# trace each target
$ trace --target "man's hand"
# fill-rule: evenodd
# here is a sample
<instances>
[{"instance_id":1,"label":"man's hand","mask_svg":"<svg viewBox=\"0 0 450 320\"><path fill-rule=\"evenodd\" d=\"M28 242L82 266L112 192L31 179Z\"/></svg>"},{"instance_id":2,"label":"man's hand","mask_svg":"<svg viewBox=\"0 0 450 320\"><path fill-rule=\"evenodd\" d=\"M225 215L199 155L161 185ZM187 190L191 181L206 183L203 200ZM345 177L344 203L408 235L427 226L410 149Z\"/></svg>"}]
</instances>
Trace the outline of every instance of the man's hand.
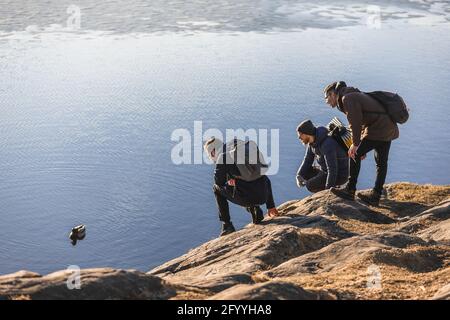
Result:
<instances>
[{"instance_id":1,"label":"man's hand","mask_svg":"<svg viewBox=\"0 0 450 320\"><path fill-rule=\"evenodd\" d=\"M306 180L305 180L299 175L297 175L296 178L297 186L300 188L304 187L306 184Z\"/></svg>"},{"instance_id":2,"label":"man's hand","mask_svg":"<svg viewBox=\"0 0 450 320\"><path fill-rule=\"evenodd\" d=\"M348 156L354 160L355 160L355 158L358 148L359 147L352 144L349 149L348 152Z\"/></svg>"},{"instance_id":3,"label":"man's hand","mask_svg":"<svg viewBox=\"0 0 450 320\"><path fill-rule=\"evenodd\" d=\"M235 179L229 179L227 182L227 183L229 186L233 186L234 187L236 183Z\"/></svg>"},{"instance_id":4,"label":"man's hand","mask_svg":"<svg viewBox=\"0 0 450 320\"><path fill-rule=\"evenodd\" d=\"M280 215L277 209L276 208L272 208L268 210L268 216L271 217L275 217Z\"/></svg>"}]
</instances>

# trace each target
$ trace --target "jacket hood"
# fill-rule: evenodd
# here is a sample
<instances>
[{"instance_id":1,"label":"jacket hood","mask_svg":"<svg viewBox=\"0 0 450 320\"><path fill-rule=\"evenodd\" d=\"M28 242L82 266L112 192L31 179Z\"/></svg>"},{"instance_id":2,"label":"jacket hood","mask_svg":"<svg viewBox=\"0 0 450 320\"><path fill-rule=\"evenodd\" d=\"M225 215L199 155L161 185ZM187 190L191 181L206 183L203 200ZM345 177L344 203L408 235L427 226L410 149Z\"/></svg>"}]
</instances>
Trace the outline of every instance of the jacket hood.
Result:
<instances>
[{"instance_id":1,"label":"jacket hood","mask_svg":"<svg viewBox=\"0 0 450 320\"><path fill-rule=\"evenodd\" d=\"M338 109L342 112L344 112L343 107L342 98L347 94L357 92L361 92L358 88L352 87L345 87L338 91Z\"/></svg>"}]
</instances>

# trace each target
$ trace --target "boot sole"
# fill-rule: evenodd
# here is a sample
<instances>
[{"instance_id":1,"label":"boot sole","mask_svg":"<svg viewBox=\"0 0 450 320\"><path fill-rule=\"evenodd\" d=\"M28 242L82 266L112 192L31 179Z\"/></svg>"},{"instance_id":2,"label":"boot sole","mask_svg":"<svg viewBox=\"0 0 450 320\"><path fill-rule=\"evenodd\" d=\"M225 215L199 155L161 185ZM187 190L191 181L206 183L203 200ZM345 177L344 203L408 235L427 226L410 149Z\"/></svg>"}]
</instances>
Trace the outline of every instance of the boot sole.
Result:
<instances>
[{"instance_id":1,"label":"boot sole","mask_svg":"<svg viewBox=\"0 0 450 320\"><path fill-rule=\"evenodd\" d=\"M330 189L331 193L335 194L334 195L346 200L355 201L355 196L348 195L340 192L335 189Z\"/></svg>"},{"instance_id":2,"label":"boot sole","mask_svg":"<svg viewBox=\"0 0 450 320\"><path fill-rule=\"evenodd\" d=\"M364 197L365 196L362 196L358 194L357 196L359 200L360 200L366 204L371 205L369 206L379 207L379 201L378 203L372 202Z\"/></svg>"}]
</instances>

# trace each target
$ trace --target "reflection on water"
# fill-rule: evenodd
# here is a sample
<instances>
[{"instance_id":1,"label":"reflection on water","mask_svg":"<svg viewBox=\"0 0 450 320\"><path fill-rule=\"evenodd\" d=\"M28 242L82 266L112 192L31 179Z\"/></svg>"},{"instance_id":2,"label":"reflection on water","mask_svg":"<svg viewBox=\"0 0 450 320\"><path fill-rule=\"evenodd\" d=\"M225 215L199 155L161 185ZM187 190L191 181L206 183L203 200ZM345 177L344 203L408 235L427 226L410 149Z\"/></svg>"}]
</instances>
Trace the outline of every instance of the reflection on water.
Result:
<instances>
[{"instance_id":1,"label":"reflection on water","mask_svg":"<svg viewBox=\"0 0 450 320\"><path fill-rule=\"evenodd\" d=\"M306 192L296 188L294 175L305 151L296 138L295 126L307 117L319 124L326 124L333 116L344 117L324 105L322 87L332 80L342 79L365 90L394 89L404 96L412 108L412 119L401 129L401 138L393 144L388 180L448 184L450 154L441 150L449 142L447 102L450 94L449 77L450 71L448 26L438 25L433 27L401 26L379 30L357 27L348 30L320 29L272 34L245 33L227 34L200 32L190 37L177 33L101 36L94 32L79 34L44 33L13 33L0 40L0 151L0 274L25 269L46 273L75 264L81 267L108 266L146 270L218 235L219 223L211 190L212 167L207 165L174 166L170 160L171 150L175 143L170 140L172 131L179 128L193 129L194 121L202 120L204 128L280 129L280 171L272 180L277 203L306 196ZM90 234L73 248L68 239L71 228L84 223ZM370 187L374 178L374 162L369 158L364 164L359 187ZM240 228L251 220L249 215L233 205L232 218ZM1 27L4 31L22 30L9 15ZM105 2L105 30L114 25L115 17L108 14L109 2ZM33 12L34 1L30 5L15 9ZM279 1L276 8L295 3ZM85 17L87 25L99 20ZM422 10L420 4L410 2L415 9ZM116 14L126 14L127 10L115 10ZM149 6L142 4L143 15ZM234 4L243 9L249 4ZM216 5L226 7L227 1ZM86 10L103 11L95 7ZM217 21L211 11L211 21ZM180 3L180 11L187 5Z\"/></svg>"},{"instance_id":2,"label":"reflection on water","mask_svg":"<svg viewBox=\"0 0 450 320\"><path fill-rule=\"evenodd\" d=\"M112 31L116 33L202 31L214 32L227 31L240 32L255 31L262 32L312 28L330 28L359 25L366 25L369 14L374 12L369 6L379 6L381 16L384 21L401 21L413 24L450 24L450 3L446 1L399 0L395 1L350 0L316 1L306 0L250 0L246 1L232 0L189 0L185 1L173 0L132 0L98 1L94 3L88 0L59 0L41 1L27 0L23 1L1 0L0 13L0 30L8 32L27 30L31 32L54 31L64 27L72 13L69 7L75 4L81 11L81 30Z\"/></svg>"}]
</instances>

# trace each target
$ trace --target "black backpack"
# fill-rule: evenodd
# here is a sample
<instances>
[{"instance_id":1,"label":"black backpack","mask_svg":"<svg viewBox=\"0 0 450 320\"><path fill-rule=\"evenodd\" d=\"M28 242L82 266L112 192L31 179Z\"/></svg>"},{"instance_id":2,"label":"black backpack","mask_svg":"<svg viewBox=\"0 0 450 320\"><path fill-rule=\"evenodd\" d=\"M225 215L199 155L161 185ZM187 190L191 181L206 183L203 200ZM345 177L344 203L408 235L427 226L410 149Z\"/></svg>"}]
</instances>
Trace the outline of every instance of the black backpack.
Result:
<instances>
[{"instance_id":1,"label":"black backpack","mask_svg":"<svg viewBox=\"0 0 450 320\"><path fill-rule=\"evenodd\" d=\"M378 101L382 105L386 112L367 112L370 113L376 113L387 114L391 119L394 123L403 124L409 119L409 113L408 108L405 103L401 96L397 95L399 94L383 91L375 91L373 92L366 92L366 94Z\"/></svg>"}]
</instances>

